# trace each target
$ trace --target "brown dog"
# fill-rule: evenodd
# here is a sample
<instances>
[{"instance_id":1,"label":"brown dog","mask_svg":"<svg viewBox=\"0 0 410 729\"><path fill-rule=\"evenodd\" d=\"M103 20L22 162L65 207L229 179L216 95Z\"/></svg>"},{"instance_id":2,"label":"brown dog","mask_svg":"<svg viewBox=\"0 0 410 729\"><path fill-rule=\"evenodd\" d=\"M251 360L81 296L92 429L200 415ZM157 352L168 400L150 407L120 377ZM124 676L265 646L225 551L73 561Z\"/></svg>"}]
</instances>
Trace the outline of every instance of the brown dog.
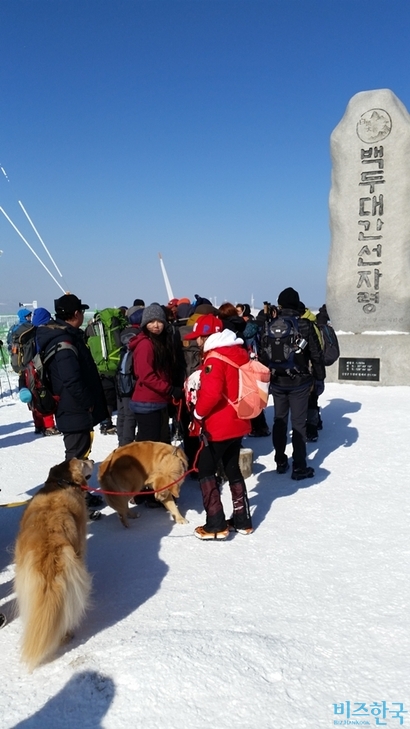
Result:
<instances>
[{"instance_id":1,"label":"brown dog","mask_svg":"<svg viewBox=\"0 0 410 729\"><path fill-rule=\"evenodd\" d=\"M174 499L178 497L183 479L182 477L187 468L187 458L181 449L164 443L148 441L142 441L132 443L118 448L104 460L99 469L98 479L104 491L116 491L118 495L105 494L106 502L118 513L123 526L128 527L127 517L136 517L135 513L130 512L128 505L131 496L120 496L121 492L134 493L141 492L147 484L155 492L155 498L162 503L171 514L176 522L181 524L188 522L180 513Z\"/></svg>"},{"instance_id":2,"label":"brown dog","mask_svg":"<svg viewBox=\"0 0 410 729\"><path fill-rule=\"evenodd\" d=\"M15 549L16 572L15 577L15 588L19 610L24 628L22 647L22 658L31 670L55 652L59 646L79 623L87 607L91 586L91 578L84 564L86 541L87 510L82 486L91 475L94 463L89 460L70 459L52 468L43 488L36 493L27 506L21 521Z\"/></svg>"}]
</instances>

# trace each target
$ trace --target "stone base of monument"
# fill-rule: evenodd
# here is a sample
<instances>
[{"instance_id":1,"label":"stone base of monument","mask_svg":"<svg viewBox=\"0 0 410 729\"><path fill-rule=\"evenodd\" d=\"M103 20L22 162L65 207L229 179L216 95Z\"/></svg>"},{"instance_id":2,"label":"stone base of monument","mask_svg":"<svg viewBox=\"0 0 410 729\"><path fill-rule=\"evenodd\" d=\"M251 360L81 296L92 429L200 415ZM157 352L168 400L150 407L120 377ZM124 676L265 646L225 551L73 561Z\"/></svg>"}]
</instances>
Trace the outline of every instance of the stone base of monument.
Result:
<instances>
[{"instance_id":1,"label":"stone base of monument","mask_svg":"<svg viewBox=\"0 0 410 729\"><path fill-rule=\"evenodd\" d=\"M248 478L252 475L253 457L253 450L249 448L241 448L240 451L239 462L239 466L244 479ZM224 471L222 464L220 464L217 471L217 475L224 483L228 480Z\"/></svg>"},{"instance_id":2,"label":"stone base of monument","mask_svg":"<svg viewBox=\"0 0 410 729\"><path fill-rule=\"evenodd\" d=\"M397 385L410 385L410 334L394 333L376 334L378 333L360 334L343 333L337 332L340 349L340 359L333 365L326 368L326 382L333 382L364 385L392 386Z\"/></svg>"}]
</instances>

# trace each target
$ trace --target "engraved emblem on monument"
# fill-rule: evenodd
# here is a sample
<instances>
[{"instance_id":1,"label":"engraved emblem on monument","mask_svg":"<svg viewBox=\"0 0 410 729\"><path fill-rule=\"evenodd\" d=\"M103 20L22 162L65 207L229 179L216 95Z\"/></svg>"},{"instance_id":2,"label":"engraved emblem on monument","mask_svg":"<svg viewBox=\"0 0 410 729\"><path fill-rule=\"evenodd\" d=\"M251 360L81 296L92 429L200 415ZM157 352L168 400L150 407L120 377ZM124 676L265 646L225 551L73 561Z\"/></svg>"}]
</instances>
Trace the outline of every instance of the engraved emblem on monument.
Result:
<instances>
[{"instance_id":1,"label":"engraved emblem on monument","mask_svg":"<svg viewBox=\"0 0 410 729\"><path fill-rule=\"evenodd\" d=\"M380 109L371 109L362 114L356 128L358 137L365 143L372 143L380 141L384 139L390 134L392 127L392 121L390 116L387 111Z\"/></svg>"}]
</instances>

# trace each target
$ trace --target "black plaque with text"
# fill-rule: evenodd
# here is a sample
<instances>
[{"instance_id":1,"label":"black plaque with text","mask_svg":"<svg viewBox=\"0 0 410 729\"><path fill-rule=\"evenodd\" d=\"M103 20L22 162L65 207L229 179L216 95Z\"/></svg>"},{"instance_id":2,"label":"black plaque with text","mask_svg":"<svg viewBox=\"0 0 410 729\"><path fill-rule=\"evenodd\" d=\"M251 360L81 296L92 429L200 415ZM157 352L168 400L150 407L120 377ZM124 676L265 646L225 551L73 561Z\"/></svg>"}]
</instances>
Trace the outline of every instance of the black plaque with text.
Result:
<instances>
[{"instance_id":1,"label":"black plaque with text","mask_svg":"<svg viewBox=\"0 0 410 729\"><path fill-rule=\"evenodd\" d=\"M339 370L338 379L345 380L356 380L379 381L380 377L380 358L367 358L339 357Z\"/></svg>"}]
</instances>

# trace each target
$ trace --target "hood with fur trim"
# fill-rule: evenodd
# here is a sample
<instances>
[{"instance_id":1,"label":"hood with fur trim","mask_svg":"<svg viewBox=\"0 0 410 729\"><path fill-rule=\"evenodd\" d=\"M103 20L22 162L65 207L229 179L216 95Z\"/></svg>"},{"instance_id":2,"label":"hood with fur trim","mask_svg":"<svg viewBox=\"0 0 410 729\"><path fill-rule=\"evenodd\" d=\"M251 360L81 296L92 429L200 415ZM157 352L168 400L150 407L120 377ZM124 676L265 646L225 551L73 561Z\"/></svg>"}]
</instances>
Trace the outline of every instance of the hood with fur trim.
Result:
<instances>
[{"instance_id":1,"label":"hood with fur trim","mask_svg":"<svg viewBox=\"0 0 410 729\"><path fill-rule=\"evenodd\" d=\"M244 344L243 339L237 337L233 331L225 328L222 332L218 332L209 336L206 340L204 344L204 353L208 352L214 349L222 347L230 347Z\"/></svg>"}]
</instances>

